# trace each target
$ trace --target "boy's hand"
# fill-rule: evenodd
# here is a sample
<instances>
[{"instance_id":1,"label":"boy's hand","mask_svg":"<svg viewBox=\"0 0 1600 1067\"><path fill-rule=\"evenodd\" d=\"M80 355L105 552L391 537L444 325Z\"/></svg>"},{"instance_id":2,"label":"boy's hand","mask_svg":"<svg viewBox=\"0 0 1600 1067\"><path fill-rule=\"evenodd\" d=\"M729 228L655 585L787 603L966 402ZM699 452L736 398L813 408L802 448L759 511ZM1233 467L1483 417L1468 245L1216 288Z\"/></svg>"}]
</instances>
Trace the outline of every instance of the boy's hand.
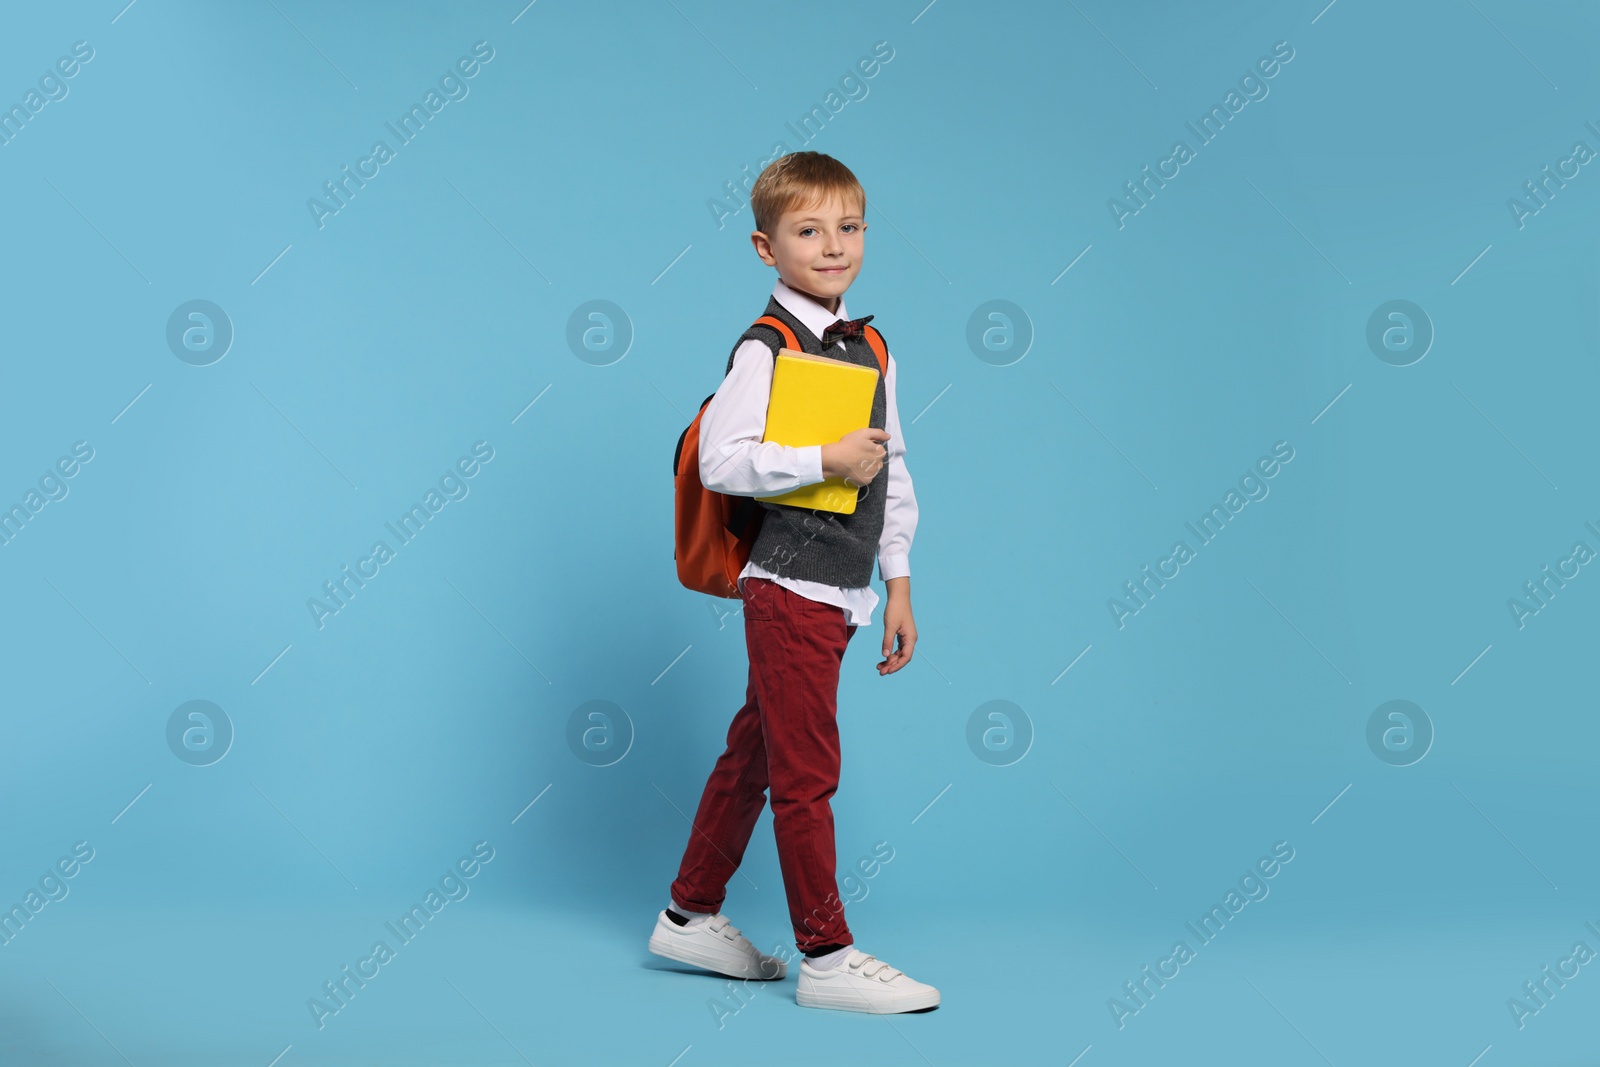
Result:
<instances>
[{"instance_id":1,"label":"boy's hand","mask_svg":"<svg viewBox=\"0 0 1600 1067\"><path fill-rule=\"evenodd\" d=\"M917 637L908 591L902 591L910 579L900 578L888 582L889 594L883 617L884 633L882 651L885 659L876 665L881 677L898 670L911 660ZM899 639L898 648L893 647L897 634Z\"/></svg>"},{"instance_id":2,"label":"boy's hand","mask_svg":"<svg viewBox=\"0 0 1600 1067\"><path fill-rule=\"evenodd\" d=\"M823 444L821 454L824 478L839 477L857 487L869 484L877 474L886 456L886 447L882 444L891 438L887 431L868 427L850 432L835 442Z\"/></svg>"}]
</instances>

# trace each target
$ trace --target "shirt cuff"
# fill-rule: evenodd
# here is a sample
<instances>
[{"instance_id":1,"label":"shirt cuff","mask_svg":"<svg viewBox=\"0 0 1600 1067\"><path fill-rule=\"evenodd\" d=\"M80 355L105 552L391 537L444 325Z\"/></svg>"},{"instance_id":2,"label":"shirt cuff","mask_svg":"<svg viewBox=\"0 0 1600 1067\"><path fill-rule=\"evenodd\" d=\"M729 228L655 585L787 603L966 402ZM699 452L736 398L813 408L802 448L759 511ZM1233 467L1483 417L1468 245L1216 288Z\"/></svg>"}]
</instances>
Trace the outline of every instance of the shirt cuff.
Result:
<instances>
[{"instance_id":1,"label":"shirt cuff","mask_svg":"<svg viewBox=\"0 0 1600 1067\"><path fill-rule=\"evenodd\" d=\"M805 480L804 484L810 484L819 483L825 480L823 472L821 455L822 445L800 446L797 463Z\"/></svg>"},{"instance_id":2,"label":"shirt cuff","mask_svg":"<svg viewBox=\"0 0 1600 1067\"><path fill-rule=\"evenodd\" d=\"M879 555L879 571L881 579L886 582L893 578L909 576L909 556L904 554L896 554L892 555Z\"/></svg>"}]
</instances>

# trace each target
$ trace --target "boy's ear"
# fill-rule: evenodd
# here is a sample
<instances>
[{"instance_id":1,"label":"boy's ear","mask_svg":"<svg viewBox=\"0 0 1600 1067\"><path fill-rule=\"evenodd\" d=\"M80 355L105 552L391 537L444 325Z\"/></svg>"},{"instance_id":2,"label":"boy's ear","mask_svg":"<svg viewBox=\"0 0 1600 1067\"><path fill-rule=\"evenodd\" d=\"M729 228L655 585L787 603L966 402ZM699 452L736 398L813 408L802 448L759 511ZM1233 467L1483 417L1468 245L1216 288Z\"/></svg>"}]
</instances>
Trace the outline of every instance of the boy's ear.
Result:
<instances>
[{"instance_id":1,"label":"boy's ear","mask_svg":"<svg viewBox=\"0 0 1600 1067\"><path fill-rule=\"evenodd\" d=\"M770 241L767 235L760 231L753 231L751 235L752 244L757 254L767 266L776 266L776 260L772 253Z\"/></svg>"}]
</instances>

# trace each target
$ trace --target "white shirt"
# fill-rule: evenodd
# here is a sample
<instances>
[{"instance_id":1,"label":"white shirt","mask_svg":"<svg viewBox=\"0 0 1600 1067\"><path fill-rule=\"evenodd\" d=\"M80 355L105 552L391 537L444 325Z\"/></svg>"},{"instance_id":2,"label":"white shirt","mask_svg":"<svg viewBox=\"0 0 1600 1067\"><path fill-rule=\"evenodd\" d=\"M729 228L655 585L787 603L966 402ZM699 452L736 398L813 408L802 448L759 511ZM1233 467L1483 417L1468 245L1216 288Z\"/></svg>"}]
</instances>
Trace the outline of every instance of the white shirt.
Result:
<instances>
[{"instance_id":1,"label":"white shirt","mask_svg":"<svg viewBox=\"0 0 1600 1067\"><path fill-rule=\"evenodd\" d=\"M769 496L823 481L821 445L791 447L775 442L763 442L774 366L772 350L761 340L749 339L736 349L730 370L701 416L699 449L701 482L710 490L733 495ZM884 520L878 547L878 572L883 581L909 575L909 552L919 516L911 478L904 464L905 444L900 427L895 396L896 364L890 353L885 377L887 442L884 462L888 469ZM740 585L750 575L768 579L809 599L844 608L850 625L867 626L880 599L871 586L848 588L778 575L759 566L752 558L740 573ZM779 304L820 339L833 321L849 317L842 297L837 312L829 312L812 298L789 287L780 278L772 292ZM845 348L842 340L829 347Z\"/></svg>"}]
</instances>

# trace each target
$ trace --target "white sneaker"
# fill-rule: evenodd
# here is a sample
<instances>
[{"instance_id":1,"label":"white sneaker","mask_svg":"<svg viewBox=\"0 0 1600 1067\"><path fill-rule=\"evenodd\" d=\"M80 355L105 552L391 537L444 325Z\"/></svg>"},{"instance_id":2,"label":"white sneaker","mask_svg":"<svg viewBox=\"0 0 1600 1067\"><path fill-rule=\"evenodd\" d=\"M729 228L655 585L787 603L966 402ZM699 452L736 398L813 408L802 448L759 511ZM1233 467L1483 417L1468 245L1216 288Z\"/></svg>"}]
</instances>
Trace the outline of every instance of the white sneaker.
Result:
<instances>
[{"instance_id":1,"label":"white sneaker","mask_svg":"<svg viewBox=\"0 0 1600 1067\"><path fill-rule=\"evenodd\" d=\"M682 926L672 923L664 909L659 915L648 946L653 954L697 966L734 978L762 980L783 979L787 973L784 960L763 954L720 912L705 921Z\"/></svg>"},{"instance_id":2,"label":"white sneaker","mask_svg":"<svg viewBox=\"0 0 1600 1067\"><path fill-rule=\"evenodd\" d=\"M926 1010L940 1005L940 993L935 987L918 982L873 956L852 949L843 964L831 969L812 968L809 959L802 959L797 986L796 1001L801 1006L886 1014Z\"/></svg>"}]
</instances>

